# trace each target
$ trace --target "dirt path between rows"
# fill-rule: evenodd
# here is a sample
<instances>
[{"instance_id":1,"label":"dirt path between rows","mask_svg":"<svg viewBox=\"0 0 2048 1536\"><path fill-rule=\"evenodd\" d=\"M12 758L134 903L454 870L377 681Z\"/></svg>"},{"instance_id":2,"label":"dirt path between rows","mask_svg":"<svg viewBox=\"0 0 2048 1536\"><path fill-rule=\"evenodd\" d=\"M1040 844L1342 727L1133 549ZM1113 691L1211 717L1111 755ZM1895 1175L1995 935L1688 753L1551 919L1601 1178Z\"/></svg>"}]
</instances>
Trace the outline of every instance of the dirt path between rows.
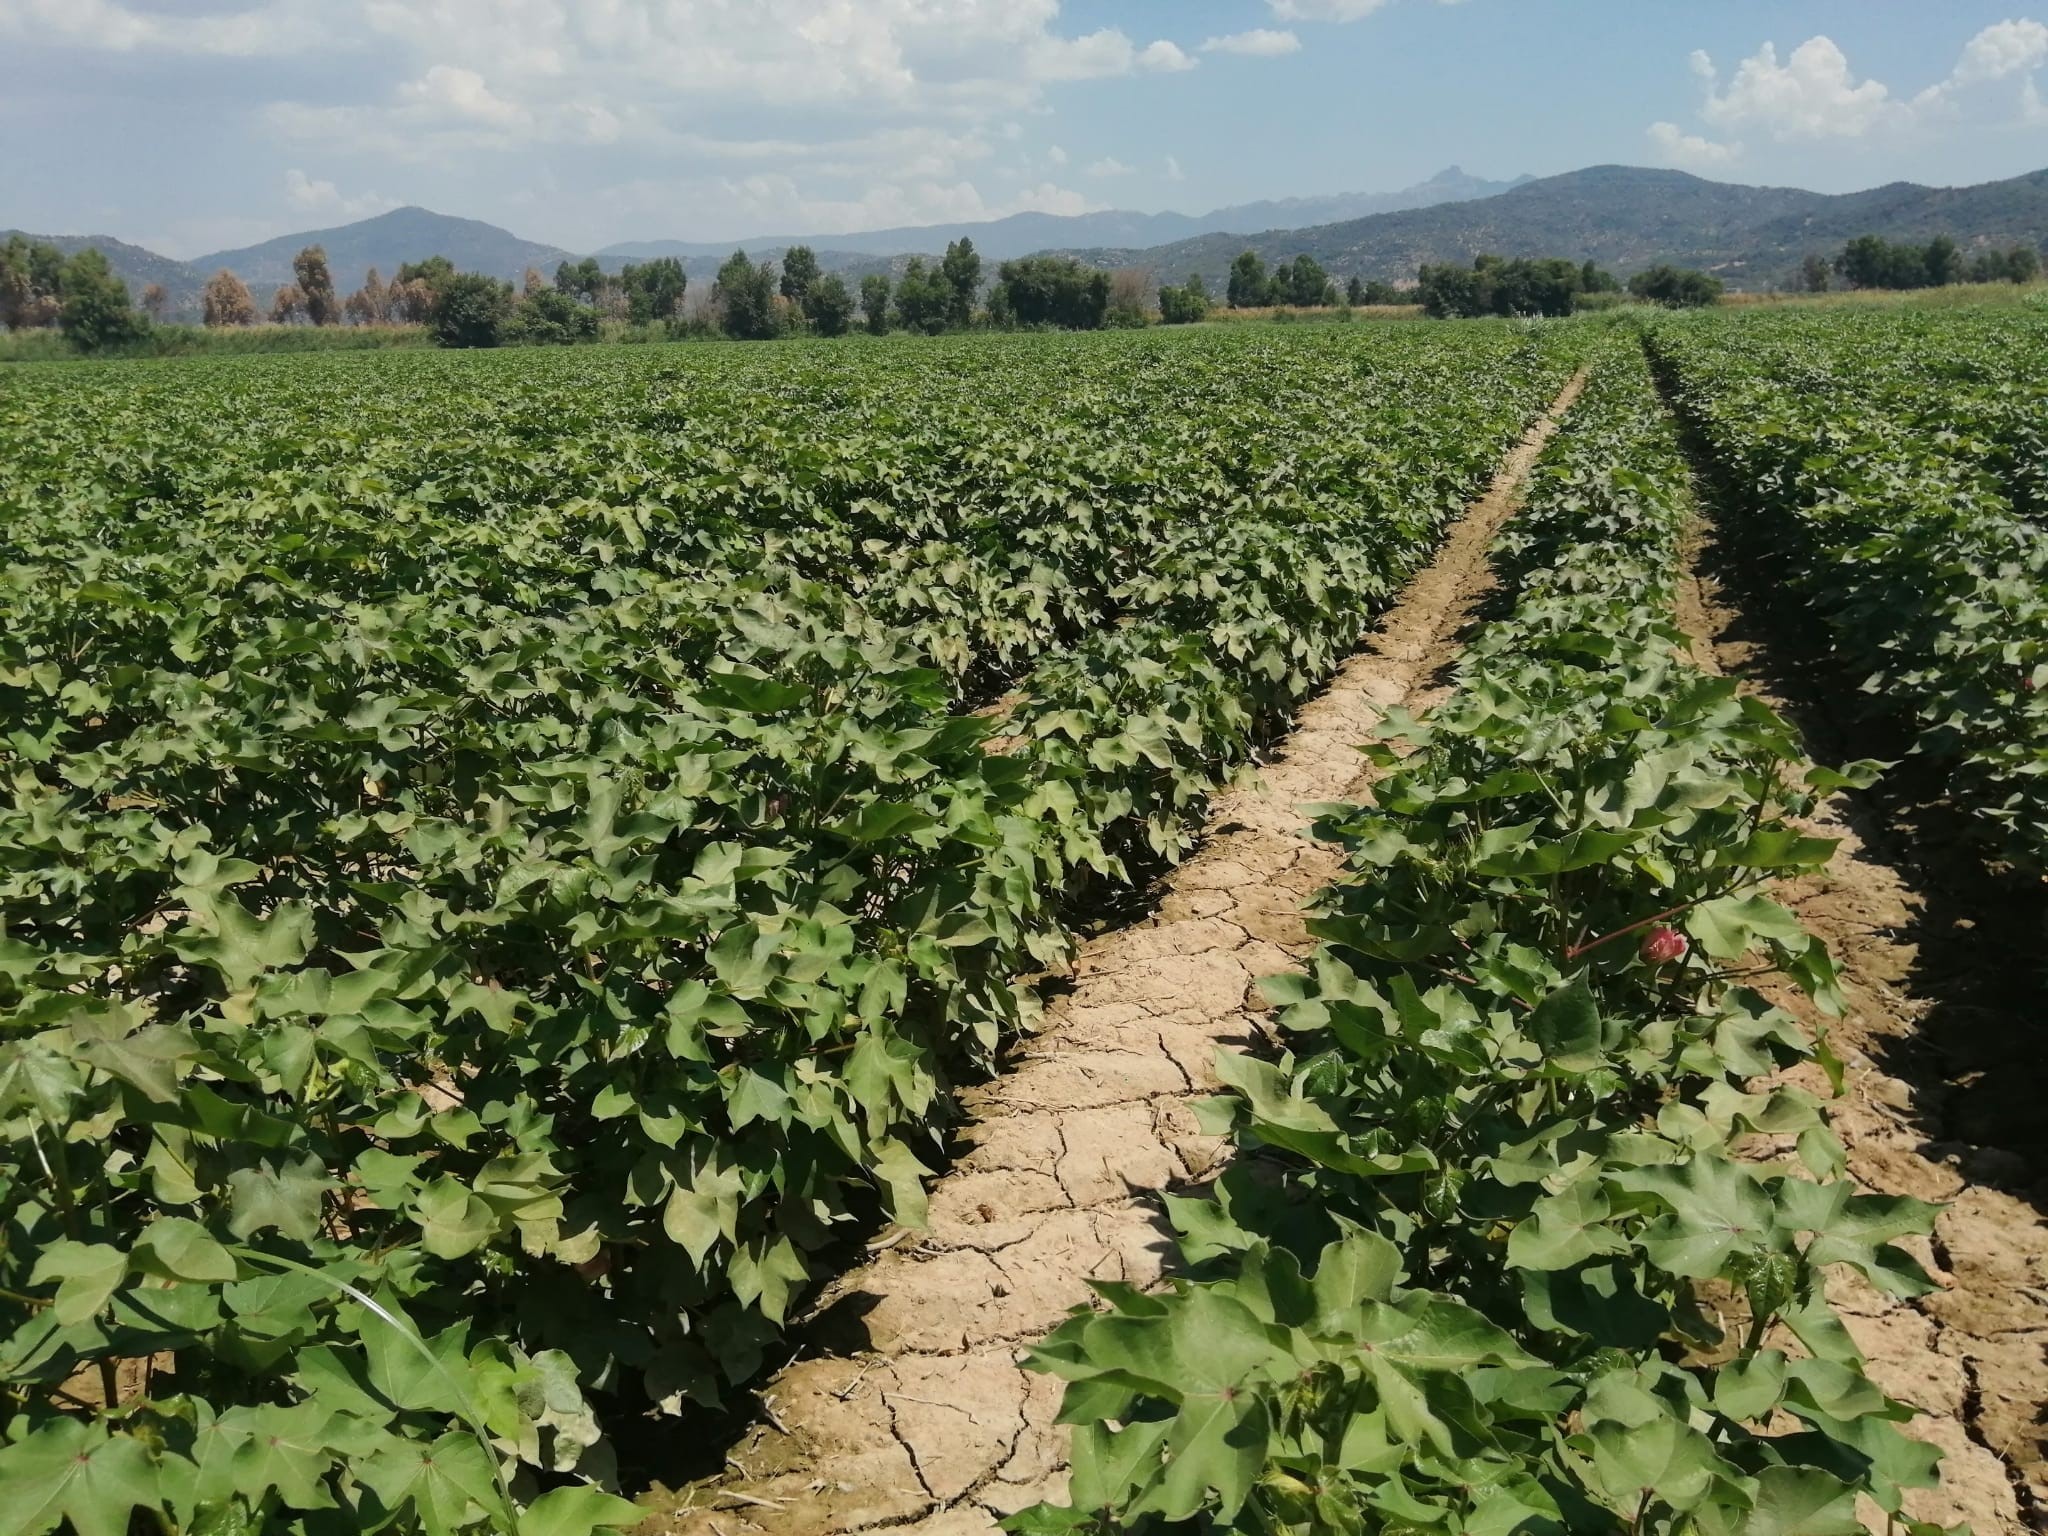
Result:
<instances>
[{"instance_id":1,"label":"dirt path between rows","mask_svg":"<svg viewBox=\"0 0 2048 1536\"><path fill-rule=\"evenodd\" d=\"M1537 457L1585 383L1574 378L1378 626L1373 639L1298 716L1295 729L1255 784L1216 797L1201 851L1173 874L1154 917L1086 943L1062 994L1048 1001L1044 1027L1016 1052L1003 1075L967 1096L968 1149L932 1192L928 1232L888 1234L868 1262L827 1289L810 1332L813 1349L763 1391L764 1419L731 1454L721 1476L671 1496L654 1495L646 1536L842 1536L890 1527L923 1536L985 1536L1002 1516L1062 1492L1066 1478L1066 1431L1055 1424L1063 1384L1021 1369L1022 1351L1091 1299L1090 1279L1153 1285L1166 1273L1173 1245L1156 1197L1211 1177L1227 1149L1199 1132L1189 1101L1215 1091L1215 1051L1256 1042L1258 978L1289 969L1312 949L1301 909L1340 869L1337 853L1308 837L1299 805L1353 797L1365 786L1357 749L1392 705L1419 707L1491 583L1487 548L1514 509Z\"/></svg>"},{"instance_id":2,"label":"dirt path between rows","mask_svg":"<svg viewBox=\"0 0 2048 1536\"><path fill-rule=\"evenodd\" d=\"M1947 1203L1932 1240L1917 1255L1944 1288L1914 1303L1893 1302L1853 1275L1830 1289L1877 1385L1924 1412L1906 1431L1943 1449L1942 1488L1907 1495L1910 1516L1945 1523L1967 1520L1978 1535L2048 1529L2048 1462L2042 1442L2043 1400L2048 1397L2048 1228L2037 1205L1982 1180L2008 1153L1967 1140L1929 1140L1930 1102L1946 1091L1940 1061L1912 1047L1934 1003L1912 992L1922 978L1916 942L1929 904L1908 874L1918 863L1896 827L1857 797L1834 796L1812 818L1811 833L1844 840L1827 871L1783 884L1776 892L1831 949L1841 970L1848 1017L1826 1023L1833 1047L1848 1067L1845 1093L1830 1109L1853 1176L1870 1190ZM1710 523L1703 523L1681 584L1678 618L1703 668L1742 678L1744 688L1825 739L1836 735L1810 708L1773 690L1770 679L1783 674L1787 659L1771 657L1765 627L1730 599L1716 573L1732 570L1732 553ZM1794 987L1761 989L1812 1027L1824 1023ZM1790 1076L1825 1098L1829 1087L1817 1067ZM1839 742L1809 736L1809 749L1830 757Z\"/></svg>"}]
</instances>

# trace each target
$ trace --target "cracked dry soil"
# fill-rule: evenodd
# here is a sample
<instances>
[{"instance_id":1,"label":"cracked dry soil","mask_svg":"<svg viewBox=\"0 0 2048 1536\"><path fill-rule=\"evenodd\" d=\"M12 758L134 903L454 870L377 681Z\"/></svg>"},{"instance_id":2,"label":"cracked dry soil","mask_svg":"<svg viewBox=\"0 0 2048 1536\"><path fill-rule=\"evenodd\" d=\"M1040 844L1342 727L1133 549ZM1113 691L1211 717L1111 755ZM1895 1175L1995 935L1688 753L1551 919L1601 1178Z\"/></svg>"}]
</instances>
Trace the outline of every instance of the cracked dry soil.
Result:
<instances>
[{"instance_id":1,"label":"cracked dry soil","mask_svg":"<svg viewBox=\"0 0 2048 1536\"><path fill-rule=\"evenodd\" d=\"M1898 829L1852 795L1827 799L1809 825L1813 835L1843 839L1826 871L1782 883L1776 892L1831 949L1841 970L1847 1017L1827 1022L1788 984L1761 988L1811 1028L1823 1025L1846 1068L1845 1092L1828 1107L1852 1174L1867 1189L1946 1204L1931 1242L1918 1244L1916 1255L1943 1288L1915 1302L1895 1302L1851 1275L1830 1290L1879 1388L1923 1411L1906 1432L1942 1448L1942 1487L1907 1495L1907 1514L1943 1524L1967 1520L1978 1536L2048 1529L2048 1462L2043 1443L2044 1382L2048 1382L2048 1228L2037 1205L1976 1179L2005 1158L2000 1149L1963 1139L1931 1141L1924 1130L1944 1117L1928 1108L1946 1092L1937 1060L1911 1048L1933 1002L1910 989L1920 978L1915 941L1928 901L1904 871L1915 867ZM1729 568L1712 523L1704 523L1689 558L1677 615L1701 666L1727 675L1802 726L1827 724L1759 679L1775 672L1752 623L1711 572ZM1825 1099L1830 1089L1818 1067L1787 1076ZM1883 1530L1883 1516L1866 1507L1867 1526Z\"/></svg>"},{"instance_id":2,"label":"cracked dry soil","mask_svg":"<svg viewBox=\"0 0 2048 1536\"><path fill-rule=\"evenodd\" d=\"M968 1150L933 1190L927 1232L888 1234L865 1263L826 1289L809 1332L815 1345L763 1390L764 1418L731 1453L720 1477L653 1499L643 1536L841 1536L887 1528L928 1536L987 1536L1001 1516L1060 1493L1066 1476L1066 1432L1055 1424L1063 1384L1021 1368L1022 1351L1091 1299L1091 1279L1153 1285L1166 1274L1173 1248L1156 1196L1198 1184L1217 1170L1227 1148L1200 1133L1189 1101L1214 1091L1216 1049L1249 1046L1259 1034L1256 980L1287 969L1312 950L1302 908L1340 869L1336 852L1311 840L1297 806L1357 796L1367 782L1357 751L1392 705L1426 708L1435 679L1491 585L1488 546L1514 509L1536 458L1585 383L1579 375L1508 456L1490 489L1450 530L1437 558L1410 583L1363 649L1310 704L1257 782L1216 796L1201 850L1171 876L1154 916L1086 943L1038 1033L1021 1043L999 1078L966 1095Z\"/></svg>"}]
</instances>

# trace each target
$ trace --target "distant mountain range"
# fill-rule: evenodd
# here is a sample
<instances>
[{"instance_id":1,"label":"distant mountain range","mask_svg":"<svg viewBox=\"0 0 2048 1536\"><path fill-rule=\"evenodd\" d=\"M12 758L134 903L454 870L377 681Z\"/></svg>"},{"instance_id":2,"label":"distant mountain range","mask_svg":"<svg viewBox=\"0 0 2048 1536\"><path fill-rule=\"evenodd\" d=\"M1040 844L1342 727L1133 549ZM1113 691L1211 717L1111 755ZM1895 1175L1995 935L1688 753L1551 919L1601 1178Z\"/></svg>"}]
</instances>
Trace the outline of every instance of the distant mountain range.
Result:
<instances>
[{"instance_id":1,"label":"distant mountain range","mask_svg":"<svg viewBox=\"0 0 2048 1536\"><path fill-rule=\"evenodd\" d=\"M1790 284L1807 253L1835 254L1851 239L1866 234L1923 242L1945 232L1965 246L2048 242L2048 171L1965 188L1931 188L1905 182L1843 195L1717 183L1679 171L1603 166L1526 183L1495 197L1244 237L1211 235L1145 248L1069 247L1063 252L1096 266L1150 268L1169 281L1195 271L1215 286L1241 251L1255 250L1271 264L1306 252L1338 275L1391 280L1412 277L1421 263L1469 260L1482 253L1591 259L1623 276L1663 262L1713 271L1737 290Z\"/></svg>"},{"instance_id":2,"label":"distant mountain range","mask_svg":"<svg viewBox=\"0 0 2048 1536\"><path fill-rule=\"evenodd\" d=\"M1070 216L1024 214L989 222L731 242L635 242L596 253L607 267L669 254L680 258L694 281L706 280L736 247L771 260L792 244L811 244L824 268L853 276L900 269L912 254L938 254L950 240L968 236L991 262L1049 250L1104 267L1141 267L1172 281L1196 271L1216 287L1240 251L1254 249L1271 263L1309 253L1339 277L1406 279L1424 262L1466 261L1483 252L1592 259L1622 275L1662 262L1713 269L1735 289L1754 289L1790 282L1805 254L1834 252L1859 234L1923 241L1945 232L1966 246L2048 242L2048 170L1966 188L1930 188L1904 182L1843 196L1719 183L1676 171L1604 166L1547 178L1490 183L1453 168L1402 192L1253 203L1198 216L1115 212ZM373 265L388 279L402 263L444 254L458 267L517 281L530 266L549 274L573 252L525 240L490 224L405 208L337 228L309 231L183 263L103 235L53 237L63 250L99 247L137 295L151 282L165 286L173 315L194 316L205 280L222 267L238 272L262 304L291 276L291 257L308 244L324 245L337 288L349 292Z\"/></svg>"},{"instance_id":3,"label":"distant mountain range","mask_svg":"<svg viewBox=\"0 0 2048 1536\"><path fill-rule=\"evenodd\" d=\"M1473 177L1454 166L1419 184L1393 193L1358 193L1260 202L1219 209L1203 215L1110 211L1078 215L1023 213L992 221L966 224L900 227L854 234L769 236L735 242L646 241L617 244L596 253L602 261L638 261L661 257L725 259L738 247L754 253L777 253L795 244L847 256L887 257L942 253L947 244L966 236L986 259L1000 261L1057 248L1156 246L1222 232L1247 233L1336 222L1371 215L1495 196L1534 179L1526 176L1503 183Z\"/></svg>"}]
</instances>

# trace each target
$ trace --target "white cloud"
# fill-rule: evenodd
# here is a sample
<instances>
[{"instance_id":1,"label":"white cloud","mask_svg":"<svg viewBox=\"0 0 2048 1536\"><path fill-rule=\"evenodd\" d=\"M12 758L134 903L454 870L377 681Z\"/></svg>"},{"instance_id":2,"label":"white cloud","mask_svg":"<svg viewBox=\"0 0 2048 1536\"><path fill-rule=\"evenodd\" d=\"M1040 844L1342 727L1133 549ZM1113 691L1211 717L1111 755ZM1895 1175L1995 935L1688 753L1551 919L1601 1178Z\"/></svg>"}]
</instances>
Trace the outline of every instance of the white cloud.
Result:
<instances>
[{"instance_id":1,"label":"white cloud","mask_svg":"<svg viewBox=\"0 0 2048 1536\"><path fill-rule=\"evenodd\" d=\"M1723 166L1738 158L1743 151L1740 143L1722 143L1697 135L1684 133L1677 125L1667 121L1661 121L1650 125L1648 136L1666 164L1688 169L1702 169Z\"/></svg>"},{"instance_id":2,"label":"white cloud","mask_svg":"<svg viewBox=\"0 0 2048 1536\"><path fill-rule=\"evenodd\" d=\"M1048 158L1051 164L1057 167L1063 167L1068 164L1069 158L1068 152L1062 147L1058 145L1052 145L1048 152Z\"/></svg>"},{"instance_id":3,"label":"white cloud","mask_svg":"<svg viewBox=\"0 0 2048 1536\"><path fill-rule=\"evenodd\" d=\"M1161 39L1152 43L1137 55L1138 67L1153 72L1182 72L1196 68L1199 62L1171 41Z\"/></svg>"},{"instance_id":4,"label":"white cloud","mask_svg":"<svg viewBox=\"0 0 2048 1536\"><path fill-rule=\"evenodd\" d=\"M1781 64L1774 44L1766 42L1756 54L1741 62L1723 90L1716 75L1710 77L1702 115L1708 123L1725 130L1758 129L1780 140L1860 137L1879 125L1896 120L1908 109L1894 99L1885 83L1872 79L1857 81L1844 51L1827 36L1816 36L1797 46ZM1694 68L1699 71L1702 55L1695 55Z\"/></svg>"},{"instance_id":5,"label":"white cloud","mask_svg":"<svg viewBox=\"0 0 2048 1536\"><path fill-rule=\"evenodd\" d=\"M1177 157L1173 156L1167 156L1164 165L1168 180L1175 183L1183 182L1186 178L1183 168Z\"/></svg>"},{"instance_id":6,"label":"white cloud","mask_svg":"<svg viewBox=\"0 0 2048 1536\"><path fill-rule=\"evenodd\" d=\"M333 181L309 177L302 169L294 168L287 171L285 179L285 200L294 211L356 219L394 208L396 203L373 192L354 197L344 197Z\"/></svg>"},{"instance_id":7,"label":"white cloud","mask_svg":"<svg viewBox=\"0 0 2048 1536\"><path fill-rule=\"evenodd\" d=\"M1940 123L1966 120L1977 125L2013 120L2010 99L1984 88L2023 74L2017 120L2029 123L2041 97L2033 75L2048 64L2048 25L2021 17L1986 26L1967 41L1951 73L1911 97L1902 97L1877 78L1858 78L1845 52L1826 35L1809 38L1782 60L1770 42L1739 64L1724 85L1712 57L1696 50L1690 57L1691 71L1706 84L1701 118L1724 133L1759 132L1779 141L1866 139L1878 134L1925 133ZM1648 132L1673 163L1719 164L1739 149L1661 122Z\"/></svg>"},{"instance_id":8,"label":"white cloud","mask_svg":"<svg viewBox=\"0 0 2048 1536\"><path fill-rule=\"evenodd\" d=\"M1360 20L1380 10L1389 0L1268 0L1276 16L1288 20L1347 22Z\"/></svg>"},{"instance_id":9,"label":"white cloud","mask_svg":"<svg viewBox=\"0 0 2048 1536\"><path fill-rule=\"evenodd\" d=\"M1949 84L1960 85L2002 79L2016 73L2037 71L2048 58L2048 26L2028 18L1998 22L1985 28L1967 43Z\"/></svg>"},{"instance_id":10,"label":"white cloud","mask_svg":"<svg viewBox=\"0 0 2048 1536\"><path fill-rule=\"evenodd\" d=\"M1299 52L1302 46L1298 36L1293 31L1261 28L1234 34L1211 37L1200 45L1202 52L1217 52L1256 57L1276 57Z\"/></svg>"},{"instance_id":11,"label":"white cloud","mask_svg":"<svg viewBox=\"0 0 2048 1536\"><path fill-rule=\"evenodd\" d=\"M742 177L636 181L604 189L598 197L611 216L634 227L684 206L714 210L719 229L698 231L705 238L738 240L755 233L833 233L911 225L984 222L1027 211L1071 215L1096 211L1108 206L1077 191L1046 182L1000 197L988 197L970 180L867 186L857 198L821 198L807 193L793 176L767 173Z\"/></svg>"},{"instance_id":12,"label":"white cloud","mask_svg":"<svg viewBox=\"0 0 2048 1536\"><path fill-rule=\"evenodd\" d=\"M1110 178L1128 176L1135 173L1135 168L1113 157L1106 157L1088 165L1086 173L1092 178Z\"/></svg>"},{"instance_id":13,"label":"white cloud","mask_svg":"<svg viewBox=\"0 0 2048 1536\"><path fill-rule=\"evenodd\" d=\"M114 0L0 0L0 34L105 52L141 52L232 57L261 57L301 52L315 45L327 32L321 13L307 0L273 0L244 9L194 15L167 15L135 9Z\"/></svg>"}]
</instances>

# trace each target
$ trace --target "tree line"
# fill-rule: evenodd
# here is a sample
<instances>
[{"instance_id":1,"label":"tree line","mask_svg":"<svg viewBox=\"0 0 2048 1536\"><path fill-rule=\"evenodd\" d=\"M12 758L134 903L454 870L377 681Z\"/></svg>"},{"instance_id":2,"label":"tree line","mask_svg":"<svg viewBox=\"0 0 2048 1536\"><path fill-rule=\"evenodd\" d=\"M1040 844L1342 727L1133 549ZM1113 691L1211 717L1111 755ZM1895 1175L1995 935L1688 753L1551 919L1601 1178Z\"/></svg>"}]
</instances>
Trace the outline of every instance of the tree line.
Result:
<instances>
[{"instance_id":1,"label":"tree line","mask_svg":"<svg viewBox=\"0 0 2048 1536\"><path fill-rule=\"evenodd\" d=\"M2040 251L2023 243L2002 251L1991 247L1966 256L1954 239L1944 233L1923 246L1890 242L1871 234L1851 240L1835 258L1809 253L1802 266L1802 286L1809 292L1828 292L1837 279L1851 290L1916 290L1962 283L2031 283L2041 275Z\"/></svg>"}]
</instances>

